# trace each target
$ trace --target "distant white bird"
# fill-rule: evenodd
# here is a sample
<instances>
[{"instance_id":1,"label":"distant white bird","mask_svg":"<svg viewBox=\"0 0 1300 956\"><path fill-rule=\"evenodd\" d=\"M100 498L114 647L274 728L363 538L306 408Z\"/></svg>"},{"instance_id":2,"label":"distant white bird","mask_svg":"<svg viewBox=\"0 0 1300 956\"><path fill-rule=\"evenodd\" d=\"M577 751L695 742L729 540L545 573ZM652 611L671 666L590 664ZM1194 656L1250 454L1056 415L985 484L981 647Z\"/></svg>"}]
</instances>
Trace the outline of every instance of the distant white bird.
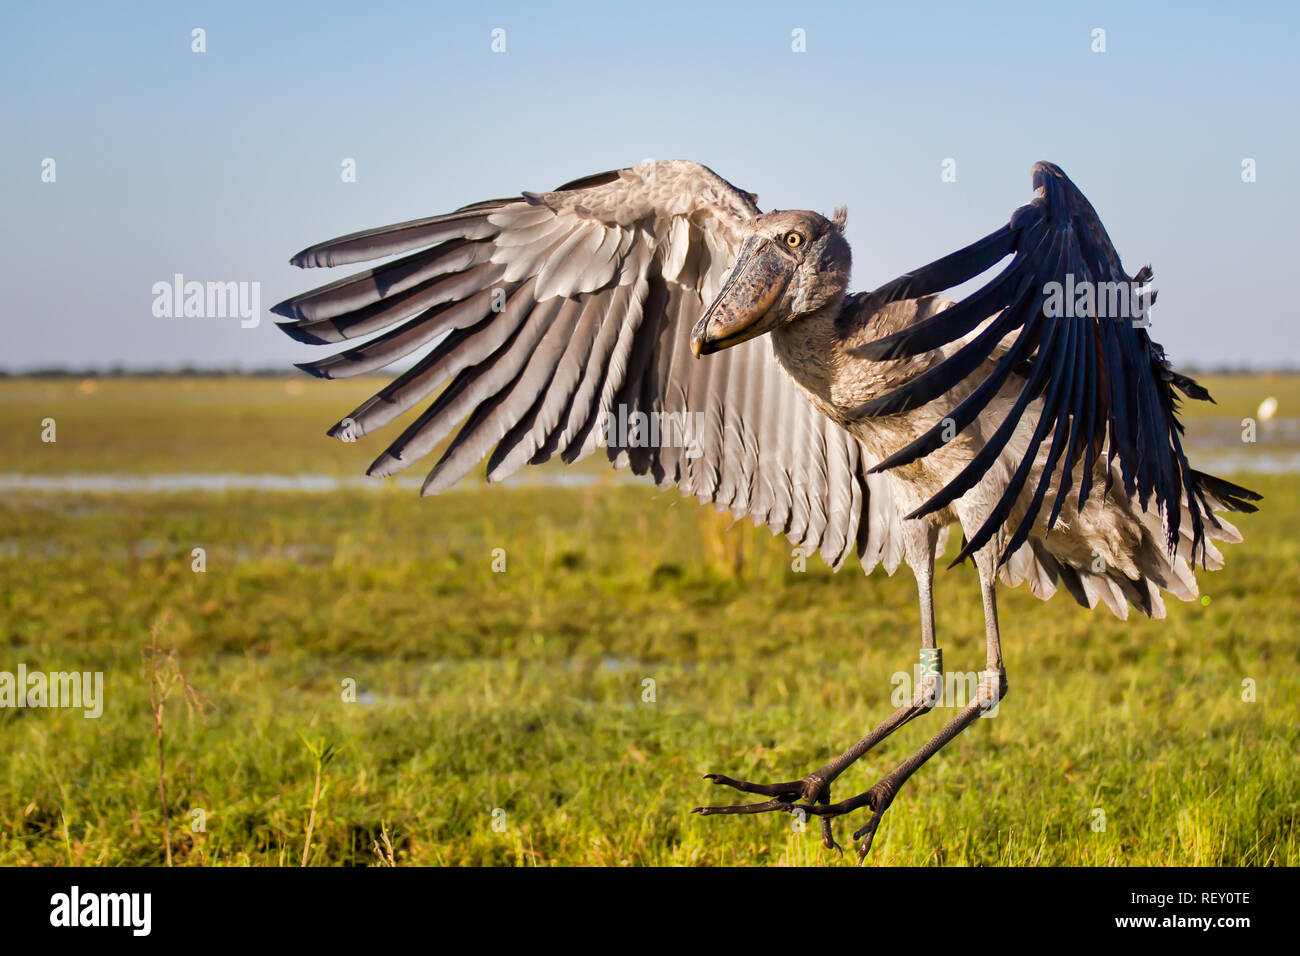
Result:
<instances>
[{"instance_id":1,"label":"distant white bird","mask_svg":"<svg viewBox=\"0 0 1300 956\"><path fill-rule=\"evenodd\" d=\"M833 220L808 211L760 213L755 198L692 161L649 163L569 183L552 192L477 203L453 213L361 232L306 249L292 260L301 267L330 266L404 253L409 255L279 304L286 333L317 345L382 334L303 368L324 378L362 375L424 349L418 362L330 430L345 440L363 436L437 394L369 469L388 476L429 453L465 421L424 483L426 495L446 489L487 457L491 481L557 454L571 463L603 446L601 421L619 415L698 416L703 424L693 444L633 442L604 449L612 461L738 516L748 515L837 568L855 551L865 570L907 562L919 583L922 656L930 672L911 700L837 758L799 780L766 785L709 774L713 782L770 798L753 804L698 808L704 814L798 810L823 817L823 840L834 847L830 819L865 806L873 815L855 835L864 856L899 787L920 765L1007 693L994 595L997 578L1047 599L1061 582L1080 604L1163 616L1162 588L1187 601L1198 593L1191 565L1222 566L1212 541L1241 539L1213 510L1253 511L1254 492L1191 469L1181 448L1175 391L1208 399L1204 388L1174 371L1143 328L1098 308L1106 293L1142 288L1151 270L1128 277L1091 205L1057 166L1040 162L1032 170L1037 195L994 234L866 294L848 294L850 255L841 212ZM979 575L986 621L986 665L977 699L954 715L925 746L863 794L832 804L831 784L848 766L903 724L932 710L942 675L933 621L932 566L954 521L966 538L956 563L970 557ZM956 305L935 295L974 277L1011 255L999 276ZM1081 292L1061 310L1060 289Z\"/></svg>"},{"instance_id":2,"label":"distant white bird","mask_svg":"<svg viewBox=\"0 0 1300 956\"><path fill-rule=\"evenodd\" d=\"M1278 401L1274 396L1268 396L1260 404L1257 411L1257 418L1262 422L1269 422L1274 416L1278 408Z\"/></svg>"}]
</instances>

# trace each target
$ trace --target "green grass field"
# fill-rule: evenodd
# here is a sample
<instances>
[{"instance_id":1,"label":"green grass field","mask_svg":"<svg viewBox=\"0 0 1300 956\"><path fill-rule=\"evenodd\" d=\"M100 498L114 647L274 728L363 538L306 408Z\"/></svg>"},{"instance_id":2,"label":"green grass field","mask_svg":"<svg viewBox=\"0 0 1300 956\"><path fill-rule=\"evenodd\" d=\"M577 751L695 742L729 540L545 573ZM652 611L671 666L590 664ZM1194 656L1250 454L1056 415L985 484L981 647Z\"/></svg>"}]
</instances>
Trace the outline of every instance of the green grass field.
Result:
<instances>
[{"instance_id":1,"label":"green grass field","mask_svg":"<svg viewBox=\"0 0 1300 956\"><path fill-rule=\"evenodd\" d=\"M203 702L191 715L176 693L164 708L165 781L174 862L191 865L300 865L314 802L309 864L847 864L786 815L701 819L690 808L730 797L700 778L707 771L771 781L800 778L892 710L892 675L915 666L918 624L911 575L832 574L814 559L798 574L786 542L668 493L610 478L583 488L465 486L426 501L407 488L296 492L6 491L0 510L0 571L4 584L0 669L103 671L105 704L99 720L69 710L0 708L7 758L0 770L0 864L152 865L165 862L154 717L143 650L154 626ZM913 776L885 818L870 861L875 864L1294 865L1300 862L1299 660L1300 475L1238 474L1266 497L1261 515L1238 517L1247 542L1229 550L1227 571L1202 576L1203 603L1176 602L1162 623L1083 610L1062 594L1045 605L1020 589L999 596L1011 696ZM0 382L0 471L13 475L197 473L358 474L383 445L375 438L349 447L322 437L374 384L271 380L14 380ZM938 630L948 672L978 670L983 660L979 589L969 566L938 576ZM836 799L867 788L937 729L942 709L899 732L836 782ZM1211 381L1223 419L1250 415L1264 395L1277 396L1284 417L1300 405L1295 378ZM317 788L313 748L336 747ZM866 818L857 813L837 826L842 843ZM57 420L57 442L40 442L43 418ZM205 549L206 571L193 571L193 548ZM492 571L495 549L504 549L505 572Z\"/></svg>"}]
</instances>

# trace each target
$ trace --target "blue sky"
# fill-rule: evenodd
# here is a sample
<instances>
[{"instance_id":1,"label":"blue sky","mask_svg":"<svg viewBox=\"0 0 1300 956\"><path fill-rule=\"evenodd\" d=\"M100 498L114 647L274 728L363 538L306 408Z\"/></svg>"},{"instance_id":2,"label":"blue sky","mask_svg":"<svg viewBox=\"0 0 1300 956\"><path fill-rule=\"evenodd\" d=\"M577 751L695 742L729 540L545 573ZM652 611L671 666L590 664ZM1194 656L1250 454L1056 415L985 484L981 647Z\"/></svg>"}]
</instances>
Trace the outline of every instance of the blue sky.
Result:
<instances>
[{"instance_id":1,"label":"blue sky","mask_svg":"<svg viewBox=\"0 0 1300 956\"><path fill-rule=\"evenodd\" d=\"M153 4L27 4L9 9L0 43L0 198L6 222L0 245L5 294L0 369L46 366L269 366L317 356L280 334L264 311L282 298L336 276L290 268L287 258L305 245L356 229L445 211L475 200L553 187L566 180L651 158L697 159L760 197L763 208L848 208L856 289L867 289L994 230L1030 195L1029 167L1038 158L1058 162L1093 201L1131 272L1150 260L1161 294L1152 331L1180 364L1300 365L1294 285L1300 191L1300 71L1292 45L1300 30L1298 5L1152 4L925 4L656 2L572 4ZM177 273L191 280L261 282L262 323L242 329L238 319L154 317L152 285ZM1257 182L1241 182L1242 159L1256 160ZM191 52L191 30L205 30L207 52ZM357 182L341 181L343 159L356 159ZM506 53L491 52L493 28L505 29ZM956 160L957 182L940 181L944 159ZM1106 30L1106 53L1092 52L1094 27ZM794 29L806 31L806 53L791 51ZM41 182L44 159L55 159L56 182Z\"/></svg>"}]
</instances>

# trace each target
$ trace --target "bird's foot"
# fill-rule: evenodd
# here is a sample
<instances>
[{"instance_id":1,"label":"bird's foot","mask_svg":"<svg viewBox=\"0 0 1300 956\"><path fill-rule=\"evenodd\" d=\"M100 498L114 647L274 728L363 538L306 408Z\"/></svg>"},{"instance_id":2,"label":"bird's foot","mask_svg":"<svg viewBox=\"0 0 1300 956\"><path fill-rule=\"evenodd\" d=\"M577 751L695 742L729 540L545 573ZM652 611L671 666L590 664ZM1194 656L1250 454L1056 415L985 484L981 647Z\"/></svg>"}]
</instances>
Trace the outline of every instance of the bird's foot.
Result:
<instances>
[{"instance_id":1,"label":"bird's foot","mask_svg":"<svg viewBox=\"0 0 1300 956\"><path fill-rule=\"evenodd\" d=\"M800 802L821 806L829 805L830 787L818 774L811 774L801 780L772 784L763 784L731 778L725 775L710 773L704 776L716 785L731 787L742 792L768 796L769 800L752 803L697 807L692 811L705 816L723 814L749 814L776 811L782 811L799 814L802 820L807 815L799 810ZM832 835L832 816L823 816L821 825L823 845L828 849L834 849L842 855L843 851Z\"/></svg>"},{"instance_id":2,"label":"bird's foot","mask_svg":"<svg viewBox=\"0 0 1300 956\"><path fill-rule=\"evenodd\" d=\"M824 832L830 820L865 806L871 809L872 814L867 823L853 833L853 839L860 842L858 848L860 863L868 855L883 815L892 803L901 785L901 781L895 781L892 775L885 778L865 792L833 804L827 802L799 804L791 808L791 812L797 812L822 817Z\"/></svg>"}]
</instances>

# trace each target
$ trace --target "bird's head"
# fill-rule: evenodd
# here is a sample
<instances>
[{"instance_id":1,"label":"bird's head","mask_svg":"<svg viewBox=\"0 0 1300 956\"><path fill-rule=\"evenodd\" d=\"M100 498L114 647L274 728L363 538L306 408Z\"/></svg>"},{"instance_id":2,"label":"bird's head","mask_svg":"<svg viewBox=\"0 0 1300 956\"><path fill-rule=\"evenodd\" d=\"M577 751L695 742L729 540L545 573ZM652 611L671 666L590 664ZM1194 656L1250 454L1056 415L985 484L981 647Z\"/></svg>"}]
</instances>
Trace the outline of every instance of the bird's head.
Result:
<instances>
[{"instance_id":1,"label":"bird's head","mask_svg":"<svg viewBox=\"0 0 1300 956\"><path fill-rule=\"evenodd\" d=\"M832 220L811 211L774 211L755 218L721 290L693 328L691 347L696 357L716 352L766 333L842 300L848 284L852 256L843 234L845 215L840 209Z\"/></svg>"}]
</instances>

